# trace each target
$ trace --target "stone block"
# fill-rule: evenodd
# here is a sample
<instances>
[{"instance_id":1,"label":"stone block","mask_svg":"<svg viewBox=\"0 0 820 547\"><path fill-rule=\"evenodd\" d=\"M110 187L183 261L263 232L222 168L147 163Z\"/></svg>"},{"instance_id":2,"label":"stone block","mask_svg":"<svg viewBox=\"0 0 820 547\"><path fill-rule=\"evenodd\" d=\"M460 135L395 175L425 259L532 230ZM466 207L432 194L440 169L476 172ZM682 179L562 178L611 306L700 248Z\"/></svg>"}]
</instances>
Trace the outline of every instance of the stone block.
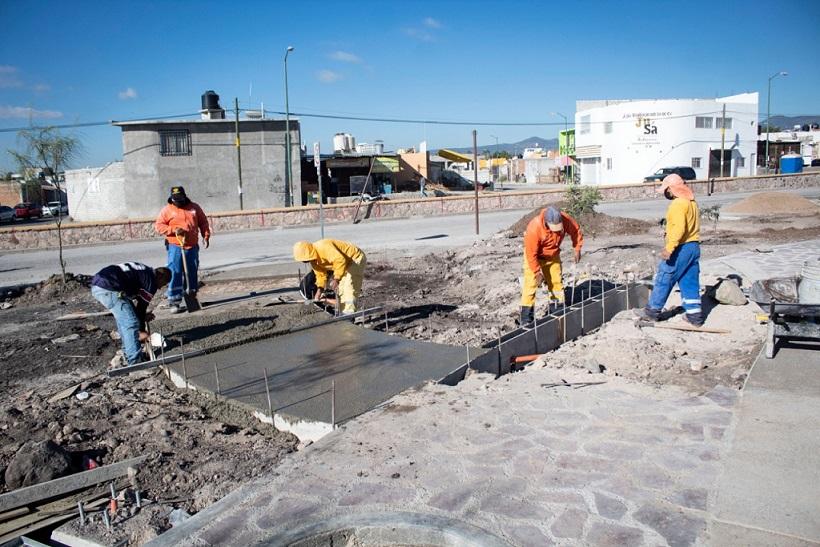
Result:
<instances>
[{"instance_id":1,"label":"stone block","mask_svg":"<svg viewBox=\"0 0 820 547\"><path fill-rule=\"evenodd\" d=\"M595 492L594 495L595 503L598 514L603 517L615 520L620 520L627 511L627 506L623 503L615 498L599 492Z\"/></svg>"},{"instance_id":2,"label":"stone block","mask_svg":"<svg viewBox=\"0 0 820 547\"><path fill-rule=\"evenodd\" d=\"M584 527L588 517L587 511L572 508L565 511L556 518L550 529L552 533L555 537L576 539L581 537L583 533Z\"/></svg>"},{"instance_id":3,"label":"stone block","mask_svg":"<svg viewBox=\"0 0 820 547\"><path fill-rule=\"evenodd\" d=\"M527 519L543 521L548 519L552 516L549 511L530 502L501 494L497 494L488 496L482 499L480 505L481 511L498 515L512 519Z\"/></svg>"},{"instance_id":4,"label":"stone block","mask_svg":"<svg viewBox=\"0 0 820 547\"><path fill-rule=\"evenodd\" d=\"M700 535L706 531L706 522L701 518L693 517L677 509L656 503L651 503L645 505L634 513L634 518L657 532L665 539L671 547L684 547L694 545Z\"/></svg>"},{"instance_id":5,"label":"stone block","mask_svg":"<svg viewBox=\"0 0 820 547\"><path fill-rule=\"evenodd\" d=\"M644 532L637 528L629 527L607 523L596 522L592 524L586 538L585 544L598 547L617 547L641 545L643 541Z\"/></svg>"}]
</instances>

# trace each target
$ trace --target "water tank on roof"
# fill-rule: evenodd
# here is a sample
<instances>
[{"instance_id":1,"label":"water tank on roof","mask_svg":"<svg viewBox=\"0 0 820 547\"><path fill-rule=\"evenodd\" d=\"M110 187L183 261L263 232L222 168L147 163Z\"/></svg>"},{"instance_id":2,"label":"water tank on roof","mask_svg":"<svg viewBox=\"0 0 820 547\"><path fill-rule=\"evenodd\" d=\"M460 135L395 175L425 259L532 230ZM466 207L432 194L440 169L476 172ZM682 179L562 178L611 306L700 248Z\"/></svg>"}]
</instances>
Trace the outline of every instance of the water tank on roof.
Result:
<instances>
[{"instance_id":1,"label":"water tank on roof","mask_svg":"<svg viewBox=\"0 0 820 547\"><path fill-rule=\"evenodd\" d=\"M802 172L803 164L803 157L797 154L786 154L780 158L780 172L783 174L798 173Z\"/></svg>"},{"instance_id":2,"label":"water tank on roof","mask_svg":"<svg viewBox=\"0 0 820 547\"><path fill-rule=\"evenodd\" d=\"M373 146L373 152L376 154L383 154L384 152L384 145L383 141L379 140L376 140Z\"/></svg>"},{"instance_id":3,"label":"water tank on roof","mask_svg":"<svg viewBox=\"0 0 820 547\"><path fill-rule=\"evenodd\" d=\"M353 136L349 134L345 134L346 144L346 150L351 151L351 152L356 150L356 138Z\"/></svg>"},{"instance_id":4,"label":"water tank on roof","mask_svg":"<svg viewBox=\"0 0 820 547\"><path fill-rule=\"evenodd\" d=\"M333 148L334 152L343 152L347 151L346 144L346 139L344 133L336 133L333 138Z\"/></svg>"},{"instance_id":5,"label":"water tank on roof","mask_svg":"<svg viewBox=\"0 0 820 547\"><path fill-rule=\"evenodd\" d=\"M222 107L219 106L219 95L212 90L209 90L202 94L201 98L202 110L218 110Z\"/></svg>"}]
</instances>

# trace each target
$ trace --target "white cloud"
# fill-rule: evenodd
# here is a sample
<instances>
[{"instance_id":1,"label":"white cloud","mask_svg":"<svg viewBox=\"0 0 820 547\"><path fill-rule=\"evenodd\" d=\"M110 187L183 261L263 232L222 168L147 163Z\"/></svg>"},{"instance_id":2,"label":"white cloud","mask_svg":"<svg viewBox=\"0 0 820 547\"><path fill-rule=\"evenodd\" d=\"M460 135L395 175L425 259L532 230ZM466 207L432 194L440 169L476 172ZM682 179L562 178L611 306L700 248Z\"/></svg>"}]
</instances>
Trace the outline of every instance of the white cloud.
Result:
<instances>
[{"instance_id":1,"label":"white cloud","mask_svg":"<svg viewBox=\"0 0 820 547\"><path fill-rule=\"evenodd\" d=\"M25 119L51 119L62 118L63 116L62 112L46 110L39 110L28 107L12 106L5 105L7 106L0 106L0 119L16 118Z\"/></svg>"},{"instance_id":2,"label":"white cloud","mask_svg":"<svg viewBox=\"0 0 820 547\"><path fill-rule=\"evenodd\" d=\"M436 41L432 34L422 29L411 27L403 29L403 32L408 36L417 40L424 42L431 42Z\"/></svg>"},{"instance_id":3,"label":"white cloud","mask_svg":"<svg viewBox=\"0 0 820 547\"><path fill-rule=\"evenodd\" d=\"M442 26L441 22L431 17L426 17L423 22L425 26L429 28L438 29L442 27Z\"/></svg>"},{"instance_id":4,"label":"white cloud","mask_svg":"<svg viewBox=\"0 0 820 547\"><path fill-rule=\"evenodd\" d=\"M22 86L23 84L18 75L18 70L16 67L7 65L0 65L0 88L17 88Z\"/></svg>"},{"instance_id":5,"label":"white cloud","mask_svg":"<svg viewBox=\"0 0 820 547\"><path fill-rule=\"evenodd\" d=\"M329 56L329 58L337 61L349 63L360 64L364 61L360 57L352 53L340 50L332 52Z\"/></svg>"},{"instance_id":6,"label":"white cloud","mask_svg":"<svg viewBox=\"0 0 820 547\"><path fill-rule=\"evenodd\" d=\"M323 69L316 72L316 78L320 81L324 83L333 83L338 81L342 79L342 75L336 72L327 69Z\"/></svg>"},{"instance_id":7,"label":"white cloud","mask_svg":"<svg viewBox=\"0 0 820 547\"><path fill-rule=\"evenodd\" d=\"M32 86L32 90L36 93L44 93L48 91L50 91L51 87L50 85L42 83L40 83Z\"/></svg>"},{"instance_id":8,"label":"white cloud","mask_svg":"<svg viewBox=\"0 0 820 547\"><path fill-rule=\"evenodd\" d=\"M120 100L128 100L135 99L139 96L137 92L133 87L129 87L124 90L119 92L118 96Z\"/></svg>"}]
</instances>

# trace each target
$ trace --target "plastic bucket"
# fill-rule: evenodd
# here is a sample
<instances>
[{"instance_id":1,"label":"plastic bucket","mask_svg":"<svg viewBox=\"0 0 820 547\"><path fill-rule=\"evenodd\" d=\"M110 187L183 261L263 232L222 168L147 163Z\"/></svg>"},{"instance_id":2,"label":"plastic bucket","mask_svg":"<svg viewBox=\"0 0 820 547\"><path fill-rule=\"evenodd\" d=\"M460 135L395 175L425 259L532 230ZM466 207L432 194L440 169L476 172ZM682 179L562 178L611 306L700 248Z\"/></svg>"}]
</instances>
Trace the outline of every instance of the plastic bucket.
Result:
<instances>
[{"instance_id":1,"label":"plastic bucket","mask_svg":"<svg viewBox=\"0 0 820 547\"><path fill-rule=\"evenodd\" d=\"M812 260L804 263L801 273L801 279L798 288L798 299L801 304L820 304L820 260Z\"/></svg>"}]
</instances>

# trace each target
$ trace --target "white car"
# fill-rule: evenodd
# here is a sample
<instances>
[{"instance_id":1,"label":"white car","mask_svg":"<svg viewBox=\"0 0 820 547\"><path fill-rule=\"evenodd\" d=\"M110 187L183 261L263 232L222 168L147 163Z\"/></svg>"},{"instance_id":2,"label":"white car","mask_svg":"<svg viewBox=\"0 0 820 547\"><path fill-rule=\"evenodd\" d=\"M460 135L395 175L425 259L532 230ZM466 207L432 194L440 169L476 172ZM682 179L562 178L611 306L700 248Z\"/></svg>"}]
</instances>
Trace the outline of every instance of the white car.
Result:
<instances>
[{"instance_id":1,"label":"white car","mask_svg":"<svg viewBox=\"0 0 820 547\"><path fill-rule=\"evenodd\" d=\"M68 206L58 201L47 202L47 205L43 207L43 216L53 216L55 217L59 215L62 216L68 216Z\"/></svg>"}]
</instances>

